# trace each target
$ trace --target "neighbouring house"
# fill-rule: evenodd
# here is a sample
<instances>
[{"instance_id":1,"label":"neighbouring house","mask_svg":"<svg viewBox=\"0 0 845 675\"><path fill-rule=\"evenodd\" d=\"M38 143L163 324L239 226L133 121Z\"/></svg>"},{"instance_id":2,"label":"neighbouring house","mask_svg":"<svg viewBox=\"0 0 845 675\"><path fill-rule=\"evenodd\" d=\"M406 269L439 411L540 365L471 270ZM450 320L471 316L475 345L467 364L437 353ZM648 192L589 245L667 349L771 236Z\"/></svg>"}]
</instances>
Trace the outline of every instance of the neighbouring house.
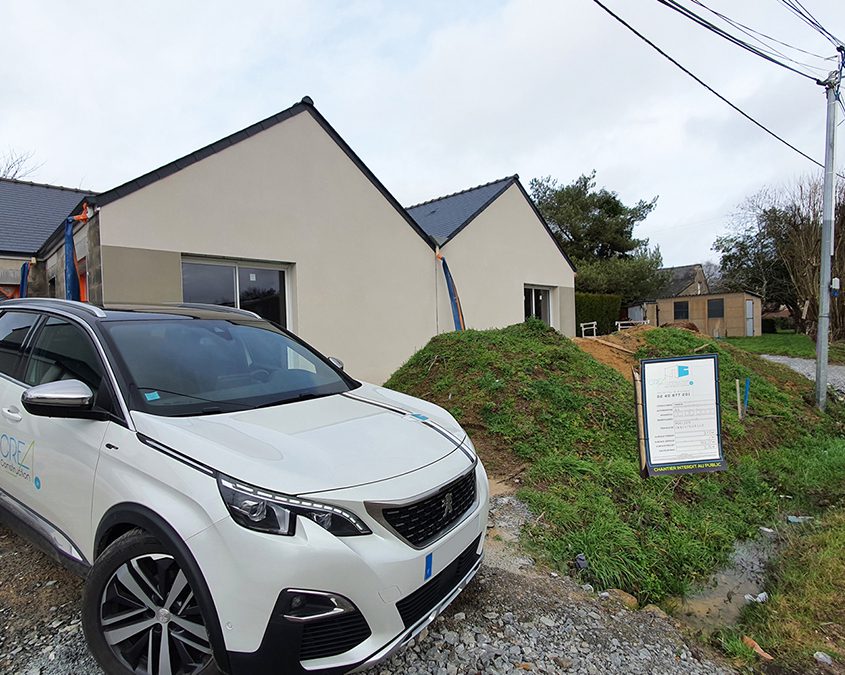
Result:
<instances>
[{"instance_id":1,"label":"neighbouring house","mask_svg":"<svg viewBox=\"0 0 845 675\"><path fill-rule=\"evenodd\" d=\"M668 280L655 299L649 299L628 307L628 318L633 321L647 321L654 326L677 322L694 324L699 331L715 337L755 336L761 334L762 302L760 296L750 292L712 293L701 264L662 268L661 272L668 273Z\"/></svg>"},{"instance_id":2,"label":"neighbouring house","mask_svg":"<svg viewBox=\"0 0 845 675\"><path fill-rule=\"evenodd\" d=\"M662 268L657 272L666 274L668 278L664 286L657 294L657 298L669 298L683 296L707 294L710 292L709 285L702 264L697 264L682 266ZM643 300L627 307L628 319L632 321L641 321L648 320L647 314L648 310L647 304L649 301Z\"/></svg>"},{"instance_id":3,"label":"neighbouring house","mask_svg":"<svg viewBox=\"0 0 845 675\"><path fill-rule=\"evenodd\" d=\"M74 242L91 301L104 304L182 302L214 303L250 309L295 331L321 351L343 359L352 375L380 383L437 332L453 330L452 293L446 287L442 257L448 260L453 290L458 292L468 328L488 328L522 321L531 297L531 312L567 334L574 334L574 269L562 253L516 177L503 180L482 199L470 189L466 212L456 208L455 195L428 203L429 211L446 207L456 220L453 227L424 217L417 207L405 210L306 97L291 108L104 193L76 193L70 207L54 220L48 237L43 234L30 275L30 295L64 297L65 217L85 213L89 218L74 225Z\"/></svg>"},{"instance_id":4,"label":"neighbouring house","mask_svg":"<svg viewBox=\"0 0 845 675\"><path fill-rule=\"evenodd\" d=\"M21 278L21 266L35 257L47 238L53 233L59 223L90 193L80 190L13 179L0 178L0 299L18 297ZM77 257L85 258L86 253L85 241L80 236L77 245Z\"/></svg>"},{"instance_id":5,"label":"neighbouring house","mask_svg":"<svg viewBox=\"0 0 845 675\"><path fill-rule=\"evenodd\" d=\"M418 225L435 243L453 271L463 307L467 328L504 327L534 316L566 335L575 335L575 311L574 302L575 268L515 175L409 207L408 212ZM442 275L437 277L436 290L438 332L453 329L448 292L444 279Z\"/></svg>"},{"instance_id":6,"label":"neighbouring house","mask_svg":"<svg viewBox=\"0 0 845 675\"><path fill-rule=\"evenodd\" d=\"M761 335L762 297L750 292L734 292L679 296L656 299L645 303L646 318L652 326L676 322L693 323L700 332L716 337L746 337Z\"/></svg>"},{"instance_id":7,"label":"neighbouring house","mask_svg":"<svg viewBox=\"0 0 845 675\"><path fill-rule=\"evenodd\" d=\"M669 279L664 287L657 296L663 298L680 296L708 294L710 289L702 264L694 264L692 265L663 268L658 271L669 274Z\"/></svg>"}]
</instances>

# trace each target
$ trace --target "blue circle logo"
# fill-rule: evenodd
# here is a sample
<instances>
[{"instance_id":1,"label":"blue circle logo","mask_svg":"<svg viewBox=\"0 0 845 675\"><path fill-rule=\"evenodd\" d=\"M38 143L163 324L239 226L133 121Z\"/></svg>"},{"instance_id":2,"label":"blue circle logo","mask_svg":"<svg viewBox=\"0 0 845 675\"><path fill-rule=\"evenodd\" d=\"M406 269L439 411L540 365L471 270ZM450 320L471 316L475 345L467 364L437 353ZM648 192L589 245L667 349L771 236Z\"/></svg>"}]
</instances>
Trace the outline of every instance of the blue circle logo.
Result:
<instances>
[{"instance_id":1,"label":"blue circle logo","mask_svg":"<svg viewBox=\"0 0 845 675\"><path fill-rule=\"evenodd\" d=\"M35 488L40 491L42 485L41 480L39 477L35 477L34 482Z\"/></svg>"}]
</instances>

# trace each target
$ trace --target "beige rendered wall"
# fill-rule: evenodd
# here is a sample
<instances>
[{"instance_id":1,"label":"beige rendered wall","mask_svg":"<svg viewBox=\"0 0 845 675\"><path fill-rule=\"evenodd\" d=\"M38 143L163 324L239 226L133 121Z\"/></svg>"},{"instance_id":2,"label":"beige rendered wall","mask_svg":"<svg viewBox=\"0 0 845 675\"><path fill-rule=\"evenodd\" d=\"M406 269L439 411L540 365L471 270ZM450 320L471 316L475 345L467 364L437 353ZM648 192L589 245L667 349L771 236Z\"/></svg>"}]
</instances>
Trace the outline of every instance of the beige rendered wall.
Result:
<instances>
[{"instance_id":1,"label":"beige rendered wall","mask_svg":"<svg viewBox=\"0 0 845 675\"><path fill-rule=\"evenodd\" d=\"M689 322L694 323L701 332L722 337L740 337L746 335L745 314L745 303L746 299L754 301L754 325L755 335L761 335L761 301L758 297L743 293L732 293L660 299L656 302L659 309L659 324L671 323L674 319L674 305L676 301L689 303ZM707 300L724 298L724 318L707 318Z\"/></svg>"},{"instance_id":2,"label":"beige rendered wall","mask_svg":"<svg viewBox=\"0 0 845 675\"><path fill-rule=\"evenodd\" d=\"M479 329L502 327L524 321L524 286L528 284L551 288L552 326L567 335L575 336L574 288L575 282L574 271L564 258L518 187L512 185L441 249L455 282L462 304L467 327ZM443 275L437 265L438 333L454 330L450 304Z\"/></svg>"},{"instance_id":3,"label":"beige rendered wall","mask_svg":"<svg viewBox=\"0 0 845 675\"><path fill-rule=\"evenodd\" d=\"M343 359L351 376L381 383L435 333L434 253L377 189L306 111L102 208L99 213L104 302L155 302L181 299L180 254L254 260L290 265L289 327L322 352Z\"/></svg>"}]
</instances>

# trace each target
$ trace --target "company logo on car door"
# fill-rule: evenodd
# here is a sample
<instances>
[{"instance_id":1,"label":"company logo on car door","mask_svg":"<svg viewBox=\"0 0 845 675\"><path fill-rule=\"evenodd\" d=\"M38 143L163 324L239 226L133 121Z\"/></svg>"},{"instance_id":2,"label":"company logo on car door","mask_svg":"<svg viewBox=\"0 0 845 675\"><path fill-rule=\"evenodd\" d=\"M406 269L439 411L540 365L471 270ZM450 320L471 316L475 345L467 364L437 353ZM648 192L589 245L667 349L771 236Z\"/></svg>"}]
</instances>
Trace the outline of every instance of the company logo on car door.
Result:
<instances>
[{"instance_id":1,"label":"company logo on car door","mask_svg":"<svg viewBox=\"0 0 845 675\"><path fill-rule=\"evenodd\" d=\"M33 470L35 450L35 440L30 441L3 433L0 437L0 467L9 474L27 481L34 482L36 489L40 489L40 479L35 477L33 481Z\"/></svg>"}]
</instances>

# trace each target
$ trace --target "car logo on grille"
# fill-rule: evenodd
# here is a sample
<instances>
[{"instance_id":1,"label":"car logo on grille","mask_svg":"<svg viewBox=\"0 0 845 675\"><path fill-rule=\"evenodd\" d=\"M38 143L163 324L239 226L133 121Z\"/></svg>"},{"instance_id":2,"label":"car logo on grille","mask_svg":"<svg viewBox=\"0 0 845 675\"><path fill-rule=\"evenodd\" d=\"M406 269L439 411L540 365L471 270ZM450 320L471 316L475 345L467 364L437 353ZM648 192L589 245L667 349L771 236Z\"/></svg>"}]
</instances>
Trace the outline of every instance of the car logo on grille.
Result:
<instances>
[{"instance_id":1,"label":"car logo on grille","mask_svg":"<svg viewBox=\"0 0 845 675\"><path fill-rule=\"evenodd\" d=\"M452 514L454 509L453 504L453 495L451 492L446 494L442 501L443 513L444 518Z\"/></svg>"}]
</instances>

